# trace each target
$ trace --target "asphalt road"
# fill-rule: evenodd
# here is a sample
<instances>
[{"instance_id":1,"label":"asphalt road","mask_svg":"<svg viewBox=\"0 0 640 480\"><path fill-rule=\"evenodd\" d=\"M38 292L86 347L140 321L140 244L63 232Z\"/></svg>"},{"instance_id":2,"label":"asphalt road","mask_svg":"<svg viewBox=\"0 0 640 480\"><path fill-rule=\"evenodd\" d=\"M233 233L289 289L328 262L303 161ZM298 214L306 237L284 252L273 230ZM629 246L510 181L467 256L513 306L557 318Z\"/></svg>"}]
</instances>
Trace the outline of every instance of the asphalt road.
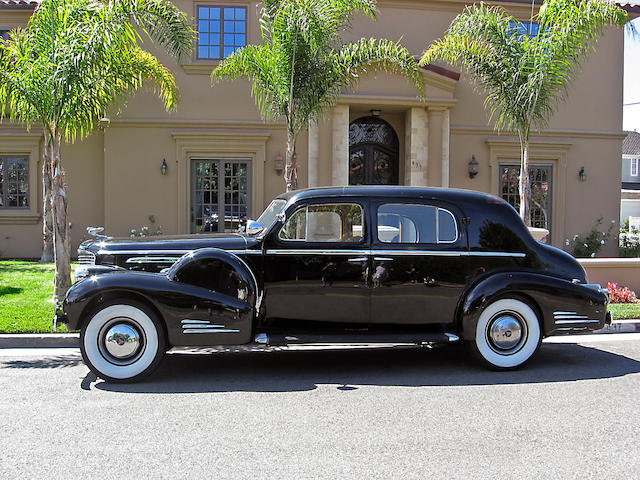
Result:
<instances>
[{"instance_id":1,"label":"asphalt road","mask_svg":"<svg viewBox=\"0 0 640 480\"><path fill-rule=\"evenodd\" d=\"M536 358L523 371L488 372L463 359L460 348L422 349L360 349L228 352L170 354L157 372L144 383L116 386L96 379L83 364L77 349L0 350L0 478L329 478L441 478L480 479L484 478L637 479L640 474L640 333L581 337L545 343Z\"/></svg>"}]
</instances>

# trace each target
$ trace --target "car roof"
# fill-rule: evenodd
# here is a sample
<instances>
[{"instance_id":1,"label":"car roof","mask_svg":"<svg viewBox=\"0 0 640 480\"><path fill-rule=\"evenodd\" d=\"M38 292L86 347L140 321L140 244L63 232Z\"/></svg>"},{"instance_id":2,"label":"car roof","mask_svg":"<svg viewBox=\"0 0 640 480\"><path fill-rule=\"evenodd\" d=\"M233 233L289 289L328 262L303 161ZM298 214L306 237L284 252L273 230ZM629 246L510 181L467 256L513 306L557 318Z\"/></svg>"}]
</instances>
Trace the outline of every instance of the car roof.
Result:
<instances>
[{"instance_id":1,"label":"car roof","mask_svg":"<svg viewBox=\"0 0 640 480\"><path fill-rule=\"evenodd\" d=\"M504 204L506 202L498 197L485 193L468 190L444 188L416 187L408 186L364 185L362 186L320 187L297 190L281 194L277 198L284 199L294 203L300 200L322 197L393 197L411 199L429 199L460 203Z\"/></svg>"}]
</instances>

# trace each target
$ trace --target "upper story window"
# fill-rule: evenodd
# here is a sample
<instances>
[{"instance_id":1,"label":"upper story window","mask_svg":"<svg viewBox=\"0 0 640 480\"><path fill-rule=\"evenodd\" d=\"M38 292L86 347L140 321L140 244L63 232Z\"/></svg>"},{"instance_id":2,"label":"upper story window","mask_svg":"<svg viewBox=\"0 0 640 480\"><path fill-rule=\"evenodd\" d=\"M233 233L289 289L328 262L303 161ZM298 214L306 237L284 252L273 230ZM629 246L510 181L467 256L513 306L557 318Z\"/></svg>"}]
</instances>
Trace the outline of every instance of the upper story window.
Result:
<instances>
[{"instance_id":1,"label":"upper story window","mask_svg":"<svg viewBox=\"0 0 640 480\"><path fill-rule=\"evenodd\" d=\"M28 156L1 155L0 158L0 208L29 208L29 193Z\"/></svg>"},{"instance_id":2,"label":"upper story window","mask_svg":"<svg viewBox=\"0 0 640 480\"><path fill-rule=\"evenodd\" d=\"M518 35L527 35L533 37L539 34L540 27L538 23L524 21L526 22L509 22L510 29L511 33Z\"/></svg>"},{"instance_id":3,"label":"upper story window","mask_svg":"<svg viewBox=\"0 0 640 480\"><path fill-rule=\"evenodd\" d=\"M630 175L633 176L638 176L638 166L639 158L632 158L630 162Z\"/></svg>"},{"instance_id":4,"label":"upper story window","mask_svg":"<svg viewBox=\"0 0 640 480\"><path fill-rule=\"evenodd\" d=\"M387 204L379 206L377 214L378 228L378 239L383 243L454 243L458 237L457 223L453 214L448 210L434 206L410 204Z\"/></svg>"},{"instance_id":5,"label":"upper story window","mask_svg":"<svg viewBox=\"0 0 640 480\"><path fill-rule=\"evenodd\" d=\"M247 15L247 7L198 6L198 39L197 58L202 59L222 59L228 57L236 50L246 45Z\"/></svg>"},{"instance_id":6,"label":"upper story window","mask_svg":"<svg viewBox=\"0 0 640 480\"><path fill-rule=\"evenodd\" d=\"M348 204L333 204L311 205L298 209L289 219L279 232L279 238L283 240L294 240L312 242L360 242L363 237L363 208L358 204Z\"/></svg>"}]
</instances>

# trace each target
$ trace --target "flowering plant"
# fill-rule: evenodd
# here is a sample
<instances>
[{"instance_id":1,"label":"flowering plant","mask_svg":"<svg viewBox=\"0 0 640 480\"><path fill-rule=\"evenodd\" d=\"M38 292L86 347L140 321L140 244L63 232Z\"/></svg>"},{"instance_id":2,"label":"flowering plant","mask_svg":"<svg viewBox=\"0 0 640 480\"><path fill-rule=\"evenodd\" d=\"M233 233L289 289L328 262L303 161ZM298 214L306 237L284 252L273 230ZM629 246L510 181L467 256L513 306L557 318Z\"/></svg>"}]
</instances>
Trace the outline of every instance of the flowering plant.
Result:
<instances>
[{"instance_id":1,"label":"flowering plant","mask_svg":"<svg viewBox=\"0 0 640 480\"><path fill-rule=\"evenodd\" d=\"M599 231L603 221L603 217L600 217L589 233L584 235L574 235L572 241L566 240L566 245L571 247L573 256L578 258L595 257L597 253L603 245L605 245L611 236L611 232L615 223L615 220L612 221L607 231Z\"/></svg>"},{"instance_id":2,"label":"flowering plant","mask_svg":"<svg viewBox=\"0 0 640 480\"><path fill-rule=\"evenodd\" d=\"M634 292L628 288L620 286L616 283L609 282L607 287L609 291L610 303L637 303L639 302Z\"/></svg>"}]
</instances>

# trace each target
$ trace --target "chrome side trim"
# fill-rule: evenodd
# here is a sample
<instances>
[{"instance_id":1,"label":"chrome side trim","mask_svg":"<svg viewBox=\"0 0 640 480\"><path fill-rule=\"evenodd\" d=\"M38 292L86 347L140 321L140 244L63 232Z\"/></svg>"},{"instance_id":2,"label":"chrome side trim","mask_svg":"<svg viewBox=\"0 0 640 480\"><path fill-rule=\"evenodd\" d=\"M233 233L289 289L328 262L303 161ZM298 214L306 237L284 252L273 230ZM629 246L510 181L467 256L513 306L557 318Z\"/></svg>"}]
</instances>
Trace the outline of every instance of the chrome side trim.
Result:
<instances>
[{"instance_id":1,"label":"chrome side trim","mask_svg":"<svg viewBox=\"0 0 640 480\"><path fill-rule=\"evenodd\" d=\"M361 249L357 250L353 249L335 249L331 250L327 249L269 249L265 253L271 255L305 255L309 254L318 255L360 255L364 254L375 255L421 256L478 256L501 257L514 257L521 258L526 256L526 253L516 252L479 252L435 250L369 250Z\"/></svg>"},{"instance_id":2,"label":"chrome side trim","mask_svg":"<svg viewBox=\"0 0 640 480\"><path fill-rule=\"evenodd\" d=\"M150 256L143 257L131 257L127 259L125 263L168 263L172 264L181 258L179 257L168 257L160 256L156 257Z\"/></svg>"},{"instance_id":3,"label":"chrome side trim","mask_svg":"<svg viewBox=\"0 0 640 480\"><path fill-rule=\"evenodd\" d=\"M382 257L376 256L375 258L374 256L374 261L392 261L393 259L389 257Z\"/></svg>"},{"instance_id":4,"label":"chrome side trim","mask_svg":"<svg viewBox=\"0 0 640 480\"><path fill-rule=\"evenodd\" d=\"M366 257L357 257L353 258L349 258L347 261L351 263L357 263L366 261L369 259Z\"/></svg>"},{"instance_id":5,"label":"chrome side trim","mask_svg":"<svg viewBox=\"0 0 640 480\"><path fill-rule=\"evenodd\" d=\"M362 249L362 250L345 249L341 250L337 249L332 250L326 249L274 249L270 250L266 250L266 254L279 255L303 255L307 254L320 255L368 255L371 251Z\"/></svg>"},{"instance_id":6,"label":"chrome side trim","mask_svg":"<svg viewBox=\"0 0 640 480\"><path fill-rule=\"evenodd\" d=\"M171 255L169 254L183 255L189 252L191 250L106 250L102 249L97 252L101 255L112 254L148 255L156 254L161 255Z\"/></svg>"},{"instance_id":7,"label":"chrome side trim","mask_svg":"<svg viewBox=\"0 0 640 480\"><path fill-rule=\"evenodd\" d=\"M213 328L204 328L202 329L184 329L182 334L191 334L212 333L239 333L239 330L235 329Z\"/></svg>"},{"instance_id":8,"label":"chrome side trim","mask_svg":"<svg viewBox=\"0 0 640 480\"><path fill-rule=\"evenodd\" d=\"M591 319L585 318L587 319L575 319L571 320L567 319L561 320L557 320L556 319L555 324L559 325L578 324L595 323L599 323L600 321L595 319Z\"/></svg>"},{"instance_id":9,"label":"chrome side trim","mask_svg":"<svg viewBox=\"0 0 640 480\"><path fill-rule=\"evenodd\" d=\"M214 333L239 333L240 330L236 329L230 329L225 327L225 325L212 325L209 321L205 320L199 320L183 319L181 322L183 331L181 332L184 334Z\"/></svg>"}]
</instances>

